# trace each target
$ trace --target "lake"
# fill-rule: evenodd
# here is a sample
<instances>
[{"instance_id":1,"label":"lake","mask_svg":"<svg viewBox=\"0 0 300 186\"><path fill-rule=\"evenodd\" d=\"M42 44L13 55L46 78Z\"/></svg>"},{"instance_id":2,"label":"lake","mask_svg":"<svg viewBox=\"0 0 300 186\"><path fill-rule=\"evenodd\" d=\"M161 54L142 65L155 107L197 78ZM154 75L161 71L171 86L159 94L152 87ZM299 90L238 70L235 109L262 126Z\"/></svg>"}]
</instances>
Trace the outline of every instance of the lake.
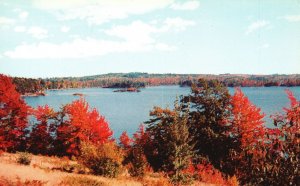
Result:
<instances>
[{"instance_id":1,"label":"lake","mask_svg":"<svg viewBox=\"0 0 300 186\"><path fill-rule=\"evenodd\" d=\"M101 115L105 116L106 120L109 122L110 126L114 132L114 137L118 138L121 133L126 130L130 134L135 132L140 124L149 119L149 112L154 106L167 107L172 107L177 96L190 94L190 88L186 87L172 86L158 86L156 87L148 87L137 93L135 92L113 92L114 89L100 88L71 89L63 90L49 90L46 92L47 96L33 97L26 97L25 100L30 106L35 107L47 104L55 109L59 109L64 104L70 103L74 100L80 98L77 96L73 96L73 93L82 93L90 105L90 106L98 109ZM277 112L281 112L283 107L288 106L289 102L285 92L286 87L244 87L242 90L256 106L260 107L266 115L265 119L267 123L267 126L271 126L271 121L269 116ZM294 92L295 96L300 100L300 87L290 87L289 89ZM231 94L234 92L234 88L228 88Z\"/></svg>"}]
</instances>

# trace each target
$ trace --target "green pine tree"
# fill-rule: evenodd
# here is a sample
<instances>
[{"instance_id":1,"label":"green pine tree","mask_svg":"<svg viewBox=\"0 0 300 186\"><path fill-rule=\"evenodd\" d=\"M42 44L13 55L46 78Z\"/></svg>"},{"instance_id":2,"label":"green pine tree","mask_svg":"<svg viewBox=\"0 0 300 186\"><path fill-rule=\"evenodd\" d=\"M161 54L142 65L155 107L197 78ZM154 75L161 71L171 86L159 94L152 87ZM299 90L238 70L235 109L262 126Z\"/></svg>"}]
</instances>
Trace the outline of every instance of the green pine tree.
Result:
<instances>
[{"instance_id":1,"label":"green pine tree","mask_svg":"<svg viewBox=\"0 0 300 186\"><path fill-rule=\"evenodd\" d=\"M163 109L156 107L154 111L153 110L151 115L155 117L147 123L151 126L147 130L151 136L152 142L151 142L154 146L153 152L155 152L156 165L160 165L160 169L168 173L172 180L177 183L185 183L189 180L187 175L183 173L183 170L187 168L190 162L194 156L193 147L192 143L193 139L189 132L188 121L188 117L189 109L182 113L182 107L178 105L178 101L176 99L174 110Z\"/></svg>"}]
</instances>

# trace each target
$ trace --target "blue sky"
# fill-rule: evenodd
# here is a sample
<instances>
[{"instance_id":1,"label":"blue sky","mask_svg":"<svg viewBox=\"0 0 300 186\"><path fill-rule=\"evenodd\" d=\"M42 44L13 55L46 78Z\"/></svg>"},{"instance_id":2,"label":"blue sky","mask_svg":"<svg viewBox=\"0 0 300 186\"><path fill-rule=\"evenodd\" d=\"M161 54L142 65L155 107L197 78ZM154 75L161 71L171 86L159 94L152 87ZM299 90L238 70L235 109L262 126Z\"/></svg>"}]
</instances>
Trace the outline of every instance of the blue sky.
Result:
<instances>
[{"instance_id":1,"label":"blue sky","mask_svg":"<svg viewBox=\"0 0 300 186\"><path fill-rule=\"evenodd\" d=\"M196 0L111 0L107 1L87 0L30 0L26 1L6 0L0 0L0 72L11 76L36 77L79 76L100 74L114 72L182 73L194 73L217 74L223 73L254 74L285 74L300 73L300 0L294 0Z\"/></svg>"}]
</instances>

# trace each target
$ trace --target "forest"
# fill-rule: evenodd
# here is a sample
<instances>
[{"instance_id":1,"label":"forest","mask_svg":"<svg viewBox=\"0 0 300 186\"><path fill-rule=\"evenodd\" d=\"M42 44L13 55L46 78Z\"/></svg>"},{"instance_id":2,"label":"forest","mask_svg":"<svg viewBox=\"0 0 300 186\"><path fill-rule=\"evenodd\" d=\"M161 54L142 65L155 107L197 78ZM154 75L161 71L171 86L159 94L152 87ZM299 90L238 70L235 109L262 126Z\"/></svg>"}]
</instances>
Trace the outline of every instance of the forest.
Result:
<instances>
[{"instance_id":1,"label":"forest","mask_svg":"<svg viewBox=\"0 0 300 186\"><path fill-rule=\"evenodd\" d=\"M284 86L288 87L295 86L300 86L300 75L249 75L227 74L214 75L196 74L153 74L135 72L131 73L113 73L101 75L80 77L51 78L41 79L26 78L14 77L13 80L20 94L41 92L48 89L56 89L79 88L95 87L114 88L139 88L148 86L169 85L191 86L191 84L196 83L198 79L217 80L221 82L224 86L231 87L241 86L242 87L259 87L263 86L267 87L272 86Z\"/></svg>"},{"instance_id":2,"label":"forest","mask_svg":"<svg viewBox=\"0 0 300 186\"><path fill-rule=\"evenodd\" d=\"M236 87L234 95L230 95L226 86L221 81L201 78L191 84L191 93L174 100L174 109L155 107L149 113L151 118L139 127L133 136L129 136L125 130L117 140L112 137L113 132L106 120L95 108L91 108L87 102L81 98L63 106L57 111L47 105L42 105L35 108L29 107L20 96L22 92L18 92L13 78L0 74L0 151L14 153L18 151L49 156L64 156L78 161L81 166L91 170L90 174L99 175L107 177L116 177L124 171L128 171L131 177L142 177L150 173L161 173L168 178L170 185L189 185L198 181L219 185L299 185L300 181L299 163L300 157L300 101L296 99L292 92L287 89L286 93L291 105L284 109L282 114L276 114L272 116L274 127L266 128L263 121L264 115L243 93L240 88ZM36 118L29 122L29 117Z\"/></svg>"}]
</instances>

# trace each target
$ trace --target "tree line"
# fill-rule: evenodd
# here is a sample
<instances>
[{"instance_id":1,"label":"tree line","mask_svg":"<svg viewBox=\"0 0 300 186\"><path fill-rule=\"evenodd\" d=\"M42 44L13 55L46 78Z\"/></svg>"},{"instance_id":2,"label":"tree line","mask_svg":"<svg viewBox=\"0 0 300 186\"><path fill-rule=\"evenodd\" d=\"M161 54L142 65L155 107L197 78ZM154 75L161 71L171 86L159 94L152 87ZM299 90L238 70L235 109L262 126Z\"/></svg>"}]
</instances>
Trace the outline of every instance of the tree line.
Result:
<instances>
[{"instance_id":1,"label":"tree line","mask_svg":"<svg viewBox=\"0 0 300 186\"><path fill-rule=\"evenodd\" d=\"M20 96L10 77L0 75L0 149L7 152L26 151L37 154L64 156L75 158L95 174L111 177L117 176L121 170L127 169L132 177L141 177L150 172L160 172L165 174L174 185L190 184L198 180L204 182L223 185L299 185L300 181L299 163L300 157L300 102L295 97L292 92L287 90L287 95L290 101L289 107L285 108L283 114L272 115L274 128L266 128L263 120L264 116L259 108L252 104L239 88L236 88L234 95L230 95L227 88L220 81L200 79L191 85L191 93L177 99L174 103L174 109L155 107L150 112L151 118L142 125L131 138L124 130L119 140L113 139L111 130L107 121L82 98L62 107L58 112L46 105L31 109ZM28 121L28 116L34 117L35 120Z\"/></svg>"},{"instance_id":2,"label":"tree line","mask_svg":"<svg viewBox=\"0 0 300 186\"><path fill-rule=\"evenodd\" d=\"M49 78L44 79L22 78L14 77L13 80L20 94L40 92L49 89L57 89L78 88L95 87L118 88L137 88L149 86L170 85L190 86L198 81L198 79L217 80L221 82L224 86L231 87L241 86L242 87L259 87L263 86L267 87L274 86L284 86L288 87L295 86L300 86L300 75L237 75L231 74L211 75L189 74L159 74L137 73L114 73L102 75L81 77Z\"/></svg>"}]
</instances>

